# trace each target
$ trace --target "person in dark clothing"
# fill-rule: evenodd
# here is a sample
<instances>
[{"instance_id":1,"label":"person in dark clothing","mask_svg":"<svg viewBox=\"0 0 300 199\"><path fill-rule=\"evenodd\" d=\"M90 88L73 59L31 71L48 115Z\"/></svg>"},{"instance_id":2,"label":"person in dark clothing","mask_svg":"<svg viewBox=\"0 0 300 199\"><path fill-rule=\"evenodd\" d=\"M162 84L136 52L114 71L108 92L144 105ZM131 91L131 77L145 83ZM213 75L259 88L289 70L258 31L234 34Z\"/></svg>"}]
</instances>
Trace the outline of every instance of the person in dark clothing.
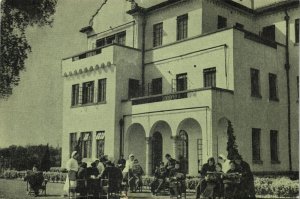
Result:
<instances>
[{"instance_id":1,"label":"person in dark clothing","mask_svg":"<svg viewBox=\"0 0 300 199\"><path fill-rule=\"evenodd\" d=\"M161 162L159 166L157 166L155 171L154 174L154 179L152 183L151 184L151 191L153 195L159 193L160 190L164 184L167 176L166 175L166 169L164 163L165 162Z\"/></svg>"},{"instance_id":2,"label":"person in dark clothing","mask_svg":"<svg viewBox=\"0 0 300 199\"><path fill-rule=\"evenodd\" d=\"M208 171L211 172L217 171L216 170L215 161L213 157L212 157L208 159L207 163L205 163L202 167L200 172L199 170L200 176L200 181L196 187L196 199L200 198L200 196L203 192L205 189L207 185L207 183L205 179L205 177Z\"/></svg>"},{"instance_id":3,"label":"person in dark clothing","mask_svg":"<svg viewBox=\"0 0 300 199\"><path fill-rule=\"evenodd\" d=\"M122 176L122 172L119 168L115 167L113 163L111 161L107 161L106 164L106 166L102 174L102 179L107 179L108 181L109 182L105 185L103 185L103 190L107 192L119 192L121 188Z\"/></svg>"},{"instance_id":4,"label":"person in dark clothing","mask_svg":"<svg viewBox=\"0 0 300 199\"><path fill-rule=\"evenodd\" d=\"M240 187L241 185L241 191L246 194L245 195L244 197L247 198L255 198L255 192L254 181L254 177L252 172L248 163L244 161L240 155L236 155L234 159L235 162L237 166L237 170L242 174L241 182Z\"/></svg>"},{"instance_id":5,"label":"person in dark clothing","mask_svg":"<svg viewBox=\"0 0 300 199\"><path fill-rule=\"evenodd\" d=\"M87 167L87 163L83 162L82 162L79 168L77 175L77 191L80 195L81 196L86 196L87 194L87 182L88 176Z\"/></svg>"},{"instance_id":6,"label":"person in dark clothing","mask_svg":"<svg viewBox=\"0 0 300 199\"><path fill-rule=\"evenodd\" d=\"M237 166L234 161L230 161L230 168L226 173L224 177L225 198L227 199L238 198L244 198L239 196L242 196L239 194L243 192L240 189L240 184L235 181L238 178L236 178L239 174L239 169L237 169Z\"/></svg>"},{"instance_id":7,"label":"person in dark clothing","mask_svg":"<svg viewBox=\"0 0 300 199\"><path fill-rule=\"evenodd\" d=\"M167 162L165 166L167 174L166 172L166 175L169 175L170 170L174 168L175 168L176 160L172 158L170 154L166 154L165 157L167 160Z\"/></svg>"},{"instance_id":8,"label":"person in dark clothing","mask_svg":"<svg viewBox=\"0 0 300 199\"><path fill-rule=\"evenodd\" d=\"M124 169L126 164L126 160L125 160L123 155L121 155L119 161L118 159L117 165L121 170L122 172L123 170Z\"/></svg>"},{"instance_id":9,"label":"person in dark clothing","mask_svg":"<svg viewBox=\"0 0 300 199\"><path fill-rule=\"evenodd\" d=\"M88 188L88 192L92 194L95 198L98 197L99 193L101 190L99 184L100 184L99 171L97 167L97 163L96 162L92 162L91 165L91 167L88 167L87 170L88 179L87 184Z\"/></svg>"},{"instance_id":10,"label":"person in dark clothing","mask_svg":"<svg viewBox=\"0 0 300 199\"><path fill-rule=\"evenodd\" d=\"M44 181L44 177L42 172L39 172L36 166L33 166L33 167L32 171L28 171L27 174L24 179L26 182L27 180L30 186L30 189L34 191L35 196L38 196L39 192L40 187L41 188Z\"/></svg>"},{"instance_id":11,"label":"person in dark clothing","mask_svg":"<svg viewBox=\"0 0 300 199\"><path fill-rule=\"evenodd\" d=\"M177 161L175 164L175 167L171 169L169 173L170 187L170 196L173 197L181 198L182 192L183 192L185 188L185 184L184 179L185 181L185 175L181 172L180 167L180 165Z\"/></svg>"}]
</instances>

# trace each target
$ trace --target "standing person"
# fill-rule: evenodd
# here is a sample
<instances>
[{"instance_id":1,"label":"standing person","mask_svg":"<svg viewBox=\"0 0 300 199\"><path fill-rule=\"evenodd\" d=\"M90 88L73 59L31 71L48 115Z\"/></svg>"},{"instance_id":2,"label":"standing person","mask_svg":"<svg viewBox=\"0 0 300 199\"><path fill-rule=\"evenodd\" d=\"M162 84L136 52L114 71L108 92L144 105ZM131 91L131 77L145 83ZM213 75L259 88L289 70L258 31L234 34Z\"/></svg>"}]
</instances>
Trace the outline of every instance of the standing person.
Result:
<instances>
[{"instance_id":1,"label":"standing person","mask_svg":"<svg viewBox=\"0 0 300 199\"><path fill-rule=\"evenodd\" d=\"M124 159L124 155L121 155L120 158L117 163L118 167L122 170L121 171L125 168L126 160Z\"/></svg>"},{"instance_id":2,"label":"standing person","mask_svg":"<svg viewBox=\"0 0 300 199\"><path fill-rule=\"evenodd\" d=\"M221 154L218 156L218 163L221 163L222 164L222 168L225 173L230 169L230 160L227 159L225 155Z\"/></svg>"},{"instance_id":3,"label":"standing person","mask_svg":"<svg viewBox=\"0 0 300 199\"><path fill-rule=\"evenodd\" d=\"M133 164L131 168L129 170L129 182L130 190L132 191L136 190L140 187L142 186L142 177L144 174L144 172L137 159L135 159Z\"/></svg>"},{"instance_id":4,"label":"standing person","mask_svg":"<svg viewBox=\"0 0 300 199\"><path fill-rule=\"evenodd\" d=\"M101 156L100 159L96 159L98 160L97 163L97 168L99 172L100 177L101 176L105 168L105 165L104 164L106 160L105 160L104 156Z\"/></svg>"},{"instance_id":5,"label":"standing person","mask_svg":"<svg viewBox=\"0 0 300 199\"><path fill-rule=\"evenodd\" d=\"M79 156L79 155L77 151L73 151L71 155L71 158L67 161L66 166L66 170L67 168L68 173L64 187L64 191L69 194L69 191L71 191L73 196L75 194L76 184L76 175L79 168L77 160Z\"/></svg>"},{"instance_id":6,"label":"standing person","mask_svg":"<svg viewBox=\"0 0 300 199\"><path fill-rule=\"evenodd\" d=\"M166 175L169 175L170 170L174 168L175 168L176 160L172 158L170 154L166 154L165 157L167 160L167 162L165 166L166 170Z\"/></svg>"},{"instance_id":7,"label":"standing person","mask_svg":"<svg viewBox=\"0 0 300 199\"><path fill-rule=\"evenodd\" d=\"M211 172L212 172L216 171L215 160L213 157L210 157L207 162L202 167L200 172L199 170L200 176L200 181L196 187L196 199L200 198L201 193L202 194L206 187L207 185L207 181L206 183L205 177L208 171Z\"/></svg>"},{"instance_id":8,"label":"standing person","mask_svg":"<svg viewBox=\"0 0 300 199\"><path fill-rule=\"evenodd\" d=\"M109 161L106 161L106 166L102 174L101 178L104 179L108 179L108 187L101 187L107 192L118 192L121 190L122 174L121 170L114 165L111 160L107 160Z\"/></svg>"},{"instance_id":9,"label":"standing person","mask_svg":"<svg viewBox=\"0 0 300 199\"><path fill-rule=\"evenodd\" d=\"M130 154L128 158L128 160L126 160L125 169L124 167L122 174L123 172L123 179L126 180L128 179L128 173L130 168L131 170L135 157L133 154Z\"/></svg>"},{"instance_id":10,"label":"standing person","mask_svg":"<svg viewBox=\"0 0 300 199\"><path fill-rule=\"evenodd\" d=\"M237 169L242 174L241 183L241 188L244 193L245 193L247 198L255 198L255 192L254 181L254 177L252 172L248 163L244 161L240 155L236 155L234 159L235 165L236 163Z\"/></svg>"},{"instance_id":11,"label":"standing person","mask_svg":"<svg viewBox=\"0 0 300 199\"><path fill-rule=\"evenodd\" d=\"M82 162L80 166L78 171L77 178L79 181L77 183L77 190L79 193L81 197L86 196L87 192L87 185L86 187L88 177L87 170L87 164L86 162Z\"/></svg>"}]
</instances>

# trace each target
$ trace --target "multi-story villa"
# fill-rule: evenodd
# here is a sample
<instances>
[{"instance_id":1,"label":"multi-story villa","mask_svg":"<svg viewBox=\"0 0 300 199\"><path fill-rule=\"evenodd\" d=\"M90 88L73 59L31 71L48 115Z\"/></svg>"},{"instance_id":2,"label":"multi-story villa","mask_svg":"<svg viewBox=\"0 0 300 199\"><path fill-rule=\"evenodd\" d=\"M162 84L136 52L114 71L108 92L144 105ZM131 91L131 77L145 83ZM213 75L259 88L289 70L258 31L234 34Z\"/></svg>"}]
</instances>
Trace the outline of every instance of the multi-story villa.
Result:
<instances>
[{"instance_id":1,"label":"multi-story villa","mask_svg":"<svg viewBox=\"0 0 300 199\"><path fill-rule=\"evenodd\" d=\"M203 163L211 156L215 157L221 153L226 155L228 120L232 124L239 151L255 172L281 172L298 171L299 154L298 139L299 141L298 114L299 25L300 11L298 1L275 1L257 8L253 1L249 1L249 6L238 1L224 0L169 0L144 8L132 1L108 0L94 16L89 25L79 30L87 35L87 51L62 60L62 75L64 80L62 154L64 165L79 139L81 144L81 154L84 159L91 159L106 154L118 159L121 154L127 155L133 153L140 162L147 174L151 174L155 165L164 159L164 155L168 153L184 162L188 174L195 175Z\"/></svg>"}]
</instances>

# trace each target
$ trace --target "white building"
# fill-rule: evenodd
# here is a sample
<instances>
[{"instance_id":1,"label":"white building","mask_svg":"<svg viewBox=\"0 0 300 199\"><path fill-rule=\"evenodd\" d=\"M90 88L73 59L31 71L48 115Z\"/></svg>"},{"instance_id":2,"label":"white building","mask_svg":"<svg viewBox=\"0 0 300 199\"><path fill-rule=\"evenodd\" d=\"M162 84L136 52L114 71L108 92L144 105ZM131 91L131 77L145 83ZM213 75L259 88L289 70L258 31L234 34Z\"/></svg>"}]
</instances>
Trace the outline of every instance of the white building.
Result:
<instances>
[{"instance_id":1,"label":"white building","mask_svg":"<svg viewBox=\"0 0 300 199\"><path fill-rule=\"evenodd\" d=\"M299 141L298 114L299 24L300 12L298 1L283 1L253 9L232 1L208 0L169 0L147 8L143 8L133 2L116 0L111 0L106 2L88 26L80 30L87 35L88 51L63 59L62 64L62 75L64 80L63 113L63 166L80 137L82 141L82 156L87 159L94 158L103 153L118 159L120 154L126 155L133 153L138 158L147 174L151 174L154 166L164 159L166 152L177 158L181 157L185 160L187 172L191 175L196 175L202 164L211 156L226 152L227 134L227 120L232 122L239 151L255 172L281 172L298 171L299 154L298 139Z\"/></svg>"}]
</instances>

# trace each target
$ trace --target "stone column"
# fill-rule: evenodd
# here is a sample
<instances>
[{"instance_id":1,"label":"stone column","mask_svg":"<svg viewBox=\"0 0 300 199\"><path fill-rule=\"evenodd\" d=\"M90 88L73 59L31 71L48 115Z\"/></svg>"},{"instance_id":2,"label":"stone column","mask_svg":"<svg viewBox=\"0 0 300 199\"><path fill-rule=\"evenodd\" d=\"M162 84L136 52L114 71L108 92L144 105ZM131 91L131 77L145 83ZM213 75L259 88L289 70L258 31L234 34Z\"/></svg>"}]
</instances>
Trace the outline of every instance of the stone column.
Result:
<instances>
[{"instance_id":1,"label":"stone column","mask_svg":"<svg viewBox=\"0 0 300 199\"><path fill-rule=\"evenodd\" d=\"M170 155L175 159L178 160L178 152L177 148L178 144L178 136L171 136L172 142L172 148L173 154Z\"/></svg>"},{"instance_id":2,"label":"stone column","mask_svg":"<svg viewBox=\"0 0 300 199\"><path fill-rule=\"evenodd\" d=\"M152 168L152 163L151 156L152 150L151 141L151 137L146 137L146 154L145 152L146 156L146 165L145 172L146 176L147 176L151 175L152 171L151 172Z\"/></svg>"}]
</instances>

